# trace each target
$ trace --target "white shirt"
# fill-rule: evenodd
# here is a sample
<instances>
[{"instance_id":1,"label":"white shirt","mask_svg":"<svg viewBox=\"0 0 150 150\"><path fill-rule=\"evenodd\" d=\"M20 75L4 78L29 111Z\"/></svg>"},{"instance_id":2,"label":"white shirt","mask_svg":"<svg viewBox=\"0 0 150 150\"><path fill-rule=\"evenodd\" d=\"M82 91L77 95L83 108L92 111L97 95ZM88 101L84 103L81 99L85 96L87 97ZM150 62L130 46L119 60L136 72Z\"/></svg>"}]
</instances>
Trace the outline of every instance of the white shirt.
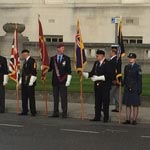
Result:
<instances>
[{"instance_id":1,"label":"white shirt","mask_svg":"<svg viewBox=\"0 0 150 150\"><path fill-rule=\"evenodd\" d=\"M118 55L115 55L111 57L110 60L111 60Z\"/></svg>"},{"instance_id":2,"label":"white shirt","mask_svg":"<svg viewBox=\"0 0 150 150\"><path fill-rule=\"evenodd\" d=\"M102 65L104 60L106 59L104 58L100 61L99 60L100 63L100 67Z\"/></svg>"},{"instance_id":3,"label":"white shirt","mask_svg":"<svg viewBox=\"0 0 150 150\"><path fill-rule=\"evenodd\" d=\"M27 62L30 57L29 55L26 59Z\"/></svg>"}]
</instances>

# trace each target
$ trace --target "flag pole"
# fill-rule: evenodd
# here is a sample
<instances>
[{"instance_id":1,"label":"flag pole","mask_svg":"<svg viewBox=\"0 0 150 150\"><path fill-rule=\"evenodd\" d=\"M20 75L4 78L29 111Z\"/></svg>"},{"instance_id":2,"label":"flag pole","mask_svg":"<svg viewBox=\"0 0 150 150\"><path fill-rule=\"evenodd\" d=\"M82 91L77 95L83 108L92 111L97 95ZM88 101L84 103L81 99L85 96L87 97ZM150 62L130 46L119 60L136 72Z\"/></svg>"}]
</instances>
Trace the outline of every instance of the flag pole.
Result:
<instances>
[{"instance_id":1,"label":"flag pole","mask_svg":"<svg viewBox=\"0 0 150 150\"><path fill-rule=\"evenodd\" d=\"M83 77L82 72L85 66L86 62L86 58L84 50L84 45L82 39L80 28L79 23L79 19L77 22L77 32L75 38L75 44L74 55L75 69L79 76L80 82L80 116L83 121L84 117L84 113L83 102Z\"/></svg>"},{"instance_id":2,"label":"flag pole","mask_svg":"<svg viewBox=\"0 0 150 150\"><path fill-rule=\"evenodd\" d=\"M119 28L118 41L119 49L120 47L119 54L119 63L120 61L119 65L120 64L119 68L119 72L121 75L119 75L117 79L118 79L119 87L119 91L118 95L119 99L119 106L118 121L119 125L121 123L122 113L122 78L121 70L122 62L122 58L125 54L124 46L123 42L122 27L122 17L120 16ZM120 80L119 82L119 78L120 76Z\"/></svg>"},{"instance_id":3,"label":"flag pole","mask_svg":"<svg viewBox=\"0 0 150 150\"><path fill-rule=\"evenodd\" d=\"M82 80L83 82L83 77L82 72L79 72L80 82L80 117L83 121L84 119L84 113L83 100L83 84Z\"/></svg>"},{"instance_id":4,"label":"flag pole","mask_svg":"<svg viewBox=\"0 0 150 150\"><path fill-rule=\"evenodd\" d=\"M43 99L45 102L45 116L48 116L48 105L47 98L46 85L46 79L44 79L43 82L43 86L44 90Z\"/></svg>"},{"instance_id":5,"label":"flag pole","mask_svg":"<svg viewBox=\"0 0 150 150\"><path fill-rule=\"evenodd\" d=\"M43 93L44 91L43 95L43 99L45 102L45 115L48 116L48 106L47 102L48 104L47 99L46 84L46 77L45 77L47 72L49 68L48 53L46 47L46 45L44 39L42 25L40 19L40 15L38 15L39 31L39 44L41 51L42 68L41 71L42 69L42 74L41 78L43 81L43 91L44 89Z\"/></svg>"},{"instance_id":6,"label":"flag pole","mask_svg":"<svg viewBox=\"0 0 150 150\"><path fill-rule=\"evenodd\" d=\"M122 87L120 82L119 87L119 91L118 95L119 93L118 99L119 97L119 106L118 119L118 123L120 124L121 123L122 113L122 93L121 95L122 91Z\"/></svg>"},{"instance_id":7,"label":"flag pole","mask_svg":"<svg viewBox=\"0 0 150 150\"><path fill-rule=\"evenodd\" d=\"M16 112L18 115L19 111L19 84L17 80L16 87Z\"/></svg>"}]
</instances>

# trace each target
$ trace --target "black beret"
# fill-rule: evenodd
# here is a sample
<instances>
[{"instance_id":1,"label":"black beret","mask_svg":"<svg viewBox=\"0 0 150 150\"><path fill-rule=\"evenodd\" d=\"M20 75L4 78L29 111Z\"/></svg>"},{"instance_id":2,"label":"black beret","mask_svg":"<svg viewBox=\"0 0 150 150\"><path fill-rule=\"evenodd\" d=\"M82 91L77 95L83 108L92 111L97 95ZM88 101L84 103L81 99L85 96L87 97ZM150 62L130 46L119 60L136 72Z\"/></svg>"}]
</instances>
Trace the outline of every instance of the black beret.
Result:
<instances>
[{"instance_id":1,"label":"black beret","mask_svg":"<svg viewBox=\"0 0 150 150\"><path fill-rule=\"evenodd\" d=\"M129 53L128 58L136 58L136 54L134 53Z\"/></svg>"},{"instance_id":2,"label":"black beret","mask_svg":"<svg viewBox=\"0 0 150 150\"><path fill-rule=\"evenodd\" d=\"M100 54L105 55L105 52L102 50L98 49L96 52L97 56L98 55Z\"/></svg>"},{"instance_id":3,"label":"black beret","mask_svg":"<svg viewBox=\"0 0 150 150\"><path fill-rule=\"evenodd\" d=\"M59 43L57 46L57 48L64 47L64 43Z\"/></svg>"},{"instance_id":4,"label":"black beret","mask_svg":"<svg viewBox=\"0 0 150 150\"><path fill-rule=\"evenodd\" d=\"M25 49L24 50L23 49L21 53L30 53L29 50Z\"/></svg>"}]
</instances>

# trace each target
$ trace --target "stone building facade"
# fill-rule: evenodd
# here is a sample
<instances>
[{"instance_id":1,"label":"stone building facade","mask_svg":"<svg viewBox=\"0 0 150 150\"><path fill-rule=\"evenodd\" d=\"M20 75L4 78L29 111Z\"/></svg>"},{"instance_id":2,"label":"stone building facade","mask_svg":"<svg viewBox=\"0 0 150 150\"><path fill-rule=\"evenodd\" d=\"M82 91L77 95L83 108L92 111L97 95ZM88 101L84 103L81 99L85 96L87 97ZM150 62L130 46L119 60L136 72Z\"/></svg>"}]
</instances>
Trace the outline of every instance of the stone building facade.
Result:
<instances>
[{"instance_id":1,"label":"stone building facade","mask_svg":"<svg viewBox=\"0 0 150 150\"><path fill-rule=\"evenodd\" d=\"M1 27L6 23L18 23L25 24L26 29L22 35L29 37L30 41L38 41L38 25L37 18L39 13L41 17L41 21L43 25L44 34L48 36L62 36L64 42L74 42L74 38L76 27L76 23L78 18L80 21L80 25L82 30L83 40L88 43L113 43L114 41L115 25L111 21L113 17L119 16L123 16L123 35L130 39L138 38L145 44L150 43L150 37L149 39L150 31L149 29L150 25L149 17L150 18L150 0L25 0L27 1L21 0L0 0L0 15L1 13L0 22L1 22L0 29L0 35L4 35L5 33Z\"/></svg>"},{"instance_id":2,"label":"stone building facade","mask_svg":"<svg viewBox=\"0 0 150 150\"><path fill-rule=\"evenodd\" d=\"M86 70L90 69L92 64L95 59L95 52L97 48L105 48L107 56L108 58L108 51L111 44L115 42L115 25L112 21L112 18L123 16L123 34L125 42L126 53L133 52L138 53L138 60L142 67L144 73L150 73L149 64L150 66L150 19L150 0L25 0L27 1L21 0L0 0L0 15L1 13L0 22L1 22L0 29L0 54L5 56L9 58L13 35L13 33L6 33L3 29L3 25L7 23L20 23L25 25L25 30L19 34L19 49L28 48L31 50L31 53L37 60L40 67L40 57L38 43L38 14L40 14L40 18L43 26L43 30L47 44L49 53L49 57L56 52L56 46L58 41L63 41L66 45L66 53L70 56L73 62L74 36L75 38L77 18L80 20L80 26L88 60L88 64ZM123 60L123 65L127 64L127 59L126 56Z\"/></svg>"}]
</instances>

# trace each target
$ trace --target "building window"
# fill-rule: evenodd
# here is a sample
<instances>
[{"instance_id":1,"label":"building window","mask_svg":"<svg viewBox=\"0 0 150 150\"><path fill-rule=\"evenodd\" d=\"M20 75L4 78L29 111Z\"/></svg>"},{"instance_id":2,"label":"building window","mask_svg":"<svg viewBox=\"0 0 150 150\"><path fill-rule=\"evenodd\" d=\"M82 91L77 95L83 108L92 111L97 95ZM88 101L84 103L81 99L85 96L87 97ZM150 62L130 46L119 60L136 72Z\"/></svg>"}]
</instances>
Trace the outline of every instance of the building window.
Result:
<instances>
[{"instance_id":1,"label":"building window","mask_svg":"<svg viewBox=\"0 0 150 150\"><path fill-rule=\"evenodd\" d=\"M135 39L131 39L130 42L130 44L136 44L136 40Z\"/></svg>"},{"instance_id":2,"label":"building window","mask_svg":"<svg viewBox=\"0 0 150 150\"><path fill-rule=\"evenodd\" d=\"M143 42L143 37L139 36L124 36L123 39L124 40L124 44L142 44Z\"/></svg>"},{"instance_id":3,"label":"building window","mask_svg":"<svg viewBox=\"0 0 150 150\"><path fill-rule=\"evenodd\" d=\"M123 17L123 24L126 25L139 25L139 17Z\"/></svg>"},{"instance_id":4,"label":"building window","mask_svg":"<svg viewBox=\"0 0 150 150\"><path fill-rule=\"evenodd\" d=\"M44 35L45 41L51 43L63 42L63 36L61 35Z\"/></svg>"},{"instance_id":5,"label":"building window","mask_svg":"<svg viewBox=\"0 0 150 150\"><path fill-rule=\"evenodd\" d=\"M123 42L125 43L123 44L128 44L128 40L125 39Z\"/></svg>"},{"instance_id":6,"label":"building window","mask_svg":"<svg viewBox=\"0 0 150 150\"><path fill-rule=\"evenodd\" d=\"M52 38L52 44L54 42L58 42L58 39L56 38Z\"/></svg>"},{"instance_id":7,"label":"building window","mask_svg":"<svg viewBox=\"0 0 150 150\"><path fill-rule=\"evenodd\" d=\"M142 44L142 40L137 40L137 44Z\"/></svg>"},{"instance_id":8,"label":"building window","mask_svg":"<svg viewBox=\"0 0 150 150\"><path fill-rule=\"evenodd\" d=\"M134 22L134 20L130 18L131 19L126 19L126 24L133 24Z\"/></svg>"}]
</instances>

